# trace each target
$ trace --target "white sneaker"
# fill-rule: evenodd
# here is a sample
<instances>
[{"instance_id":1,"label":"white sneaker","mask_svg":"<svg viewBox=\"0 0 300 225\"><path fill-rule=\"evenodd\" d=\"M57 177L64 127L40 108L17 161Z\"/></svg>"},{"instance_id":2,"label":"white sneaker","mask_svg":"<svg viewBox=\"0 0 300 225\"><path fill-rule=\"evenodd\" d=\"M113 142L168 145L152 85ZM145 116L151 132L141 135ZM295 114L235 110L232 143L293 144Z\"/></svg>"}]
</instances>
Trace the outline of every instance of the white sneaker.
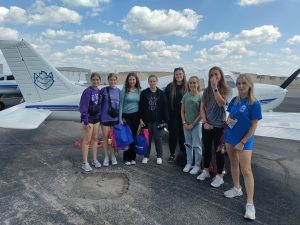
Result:
<instances>
[{"instance_id":1,"label":"white sneaker","mask_svg":"<svg viewBox=\"0 0 300 225\"><path fill-rule=\"evenodd\" d=\"M193 167L193 168L189 173L193 175L197 174L198 172L199 174L200 168L201 167L195 166Z\"/></svg>"},{"instance_id":2,"label":"white sneaker","mask_svg":"<svg viewBox=\"0 0 300 225\"><path fill-rule=\"evenodd\" d=\"M148 164L146 163L150 160L148 159L150 158L144 157L142 161L143 164Z\"/></svg>"},{"instance_id":3,"label":"white sneaker","mask_svg":"<svg viewBox=\"0 0 300 225\"><path fill-rule=\"evenodd\" d=\"M109 158L107 157L105 157L103 162L103 166L107 167L108 165L109 167Z\"/></svg>"},{"instance_id":4,"label":"white sneaker","mask_svg":"<svg viewBox=\"0 0 300 225\"><path fill-rule=\"evenodd\" d=\"M83 163L81 168L86 172L88 172L92 171L92 169L90 165L88 164L90 163Z\"/></svg>"},{"instance_id":5,"label":"white sneaker","mask_svg":"<svg viewBox=\"0 0 300 225\"><path fill-rule=\"evenodd\" d=\"M256 216L255 218L255 208L253 204L247 203L246 206L246 211L244 217L245 219L254 220L255 220Z\"/></svg>"},{"instance_id":6,"label":"white sneaker","mask_svg":"<svg viewBox=\"0 0 300 225\"><path fill-rule=\"evenodd\" d=\"M96 159L97 160L92 160L92 163L91 164L96 168L100 168L101 166L100 162Z\"/></svg>"},{"instance_id":7,"label":"white sneaker","mask_svg":"<svg viewBox=\"0 0 300 225\"><path fill-rule=\"evenodd\" d=\"M210 178L210 175L208 171L204 169L203 169L202 173L197 177L197 179L202 181L206 179L206 178Z\"/></svg>"},{"instance_id":8,"label":"white sneaker","mask_svg":"<svg viewBox=\"0 0 300 225\"><path fill-rule=\"evenodd\" d=\"M186 164L185 168L184 166L183 172L187 172L186 173L190 171L192 168L193 167L189 164Z\"/></svg>"},{"instance_id":9,"label":"white sneaker","mask_svg":"<svg viewBox=\"0 0 300 225\"><path fill-rule=\"evenodd\" d=\"M216 175L216 176L211 184L211 186L212 186L216 188L221 186L224 182L223 178L218 175Z\"/></svg>"},{"instance_id":10,"label":"white sneaker","mask_svg":"<svg viewBox=\"0 0 300 225\"><path fill-rule=\"evenodd\" d=\"M162 164L162 158L157 158L157 164L160 165Z\"/></svg>"},{"instance_id":11,"label":"white sneaker","mask_svg":"<svg viewBox=\"0 0 300 225\"><path fill-rule=\"evenodd\" d=\"M136 165L136 161L135 160L131 160L131 165Z\"/></svg>"},{"instance_id":12,"label":"white sneaker","mask_svg":"<svg viewBox=\"0 0 300 225\"><path fill-rule=\"evenodd\" d=\"M128 161L125 161L125 165L130 166L132 164Z\"/></svg>"},{"instance_id":13,"label":"white sneaker","mask_svg":"<svg viewBox=\"0 0 300 225\"><path fill-rule=\"evenodd\" d=\"M224 196L228 198L233 198L238 196L242 196L243 194L241 187L239 188L234 187L229 190L224 192Z\"/></svg>"},{"instance_id":14,"label":"white sneaker","mask_svg":"<svg viewBox=\"0 0 300 225\"><path fill-rule=\"evenodd\" d=\"M116 157L114 155L111 157L112 165L117 165L118 163Z\"/></svg>"}]
</instances>

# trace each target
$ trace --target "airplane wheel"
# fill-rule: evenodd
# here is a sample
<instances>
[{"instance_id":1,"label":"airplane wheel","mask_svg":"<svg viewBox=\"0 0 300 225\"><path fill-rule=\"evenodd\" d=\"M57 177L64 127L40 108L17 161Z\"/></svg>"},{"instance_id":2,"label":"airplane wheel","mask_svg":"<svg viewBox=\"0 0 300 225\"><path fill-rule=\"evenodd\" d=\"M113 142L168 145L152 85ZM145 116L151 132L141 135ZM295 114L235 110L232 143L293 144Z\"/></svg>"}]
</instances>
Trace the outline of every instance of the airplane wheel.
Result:
<instances>
[{"instance_id":1,"label":"airplane wheel","mask_svg":"<svg viewBox=\"0 0 300 225\"><path fill-rule=\"evenodd\" d=\"M5 104L2 102L0 102L0 111L5 109Z\"/></svg>"}]
</instances>

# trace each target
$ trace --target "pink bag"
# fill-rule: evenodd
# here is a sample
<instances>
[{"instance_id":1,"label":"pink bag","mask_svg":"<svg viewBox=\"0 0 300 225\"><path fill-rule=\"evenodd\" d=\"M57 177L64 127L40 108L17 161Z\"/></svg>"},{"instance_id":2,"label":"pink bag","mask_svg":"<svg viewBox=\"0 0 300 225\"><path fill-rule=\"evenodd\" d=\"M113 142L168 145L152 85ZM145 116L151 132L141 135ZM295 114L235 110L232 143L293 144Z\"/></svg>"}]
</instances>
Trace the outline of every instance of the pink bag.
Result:
<instances>
[{"instance_id":1,"label":"pink bag","mask_svg":"<svg viewBox=\"0 0 300 225\"><path fill-rule=\"evenodd\" d=\"M149 133L148 129L144 128L141 129L142 134L146 139L147 144L149 147Z\"/></svg>"}]
</instances>

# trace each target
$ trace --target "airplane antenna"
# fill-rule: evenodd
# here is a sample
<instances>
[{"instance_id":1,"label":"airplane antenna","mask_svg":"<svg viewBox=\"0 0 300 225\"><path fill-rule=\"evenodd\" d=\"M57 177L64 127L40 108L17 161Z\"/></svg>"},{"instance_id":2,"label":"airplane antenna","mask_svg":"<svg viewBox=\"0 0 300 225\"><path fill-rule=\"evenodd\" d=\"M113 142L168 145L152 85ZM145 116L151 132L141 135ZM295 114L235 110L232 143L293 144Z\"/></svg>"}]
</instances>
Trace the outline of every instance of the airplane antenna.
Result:
<instances>
[{"instance_id":1,"label":"airplane antenna","mask_svg":"<svg viewBox=\"0 0 300 225\"><path fill-rule=\"evenodd\" d=\"M300 72L300 68L297 70L282 83L280 87L284 89L286 89L299 74Z\"/></svg>"}]
</instances>

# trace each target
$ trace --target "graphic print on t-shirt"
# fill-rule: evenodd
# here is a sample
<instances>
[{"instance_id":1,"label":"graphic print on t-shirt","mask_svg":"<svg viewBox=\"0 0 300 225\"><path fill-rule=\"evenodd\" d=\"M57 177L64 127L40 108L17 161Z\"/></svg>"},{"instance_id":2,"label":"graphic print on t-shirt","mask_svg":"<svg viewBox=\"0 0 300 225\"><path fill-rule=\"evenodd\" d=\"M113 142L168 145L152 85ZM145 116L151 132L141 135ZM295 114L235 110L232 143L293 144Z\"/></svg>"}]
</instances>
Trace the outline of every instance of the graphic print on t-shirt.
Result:
<instances>
[{"instance_id":1,"label":"graphic print on t-shirt","mask_svg":"<svg viewBox=\"0 0 300 225\"><path fill-rule=\"evenodd\" d=\"M99 100L99 96L98 91L97 93L93 93L91 96L91 99L95 106L96 105L97 105L99 101L97 100Z\"/></svg>"},{"instance_id":2,"label":"graphic print on t-shirt","mask_svg":"<svg viewBox=\"0 0 300 225\"><path fill-rule=\"evenodd\" d=\"M151 111L155 111L157 107L158 97L156 94L156 91L155 93L151 93L151 94L148 100L148 109Z\"/></svg>"}]
</instances>

